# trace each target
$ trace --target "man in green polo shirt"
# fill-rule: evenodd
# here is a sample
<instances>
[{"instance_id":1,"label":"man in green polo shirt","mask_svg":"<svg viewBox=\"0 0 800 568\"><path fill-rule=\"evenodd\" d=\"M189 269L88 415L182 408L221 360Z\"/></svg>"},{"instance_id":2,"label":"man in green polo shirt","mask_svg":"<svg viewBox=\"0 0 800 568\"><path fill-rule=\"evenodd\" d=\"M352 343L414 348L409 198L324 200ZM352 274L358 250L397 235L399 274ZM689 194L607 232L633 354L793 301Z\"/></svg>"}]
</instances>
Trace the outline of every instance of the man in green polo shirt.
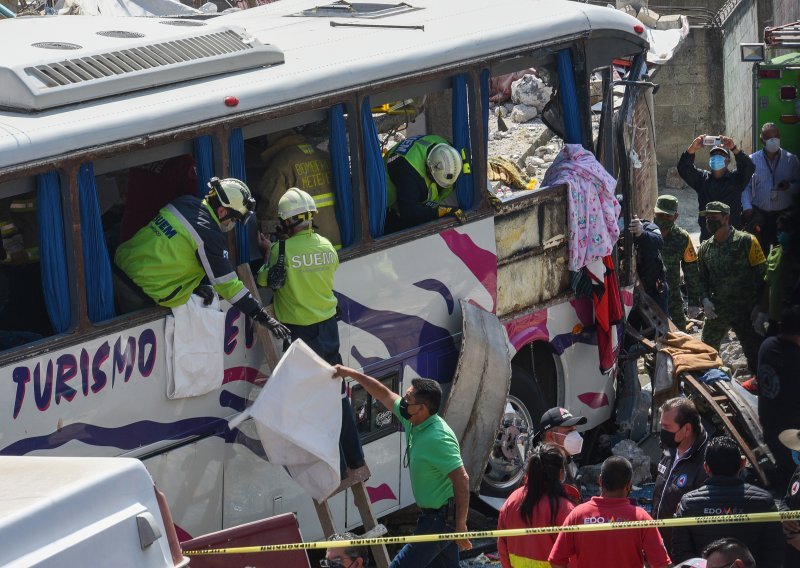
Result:
<instances>
[{"instance_id":1,"label":"man in green polo shirt","mask_svg":"<svg viewBox=\"0 0 800 568\"><path fill-rule=\"evenodd\" d=\"M458 441L451 429L438 413L442 396L441 388L437 382L429 379L413 379L403 398L393 392L377 380L353 369L337 364L335 377L352 377L374 398L393 411L405 428L406 438L404 464L409 470L414 498L422 511L414 534L436 534L452 532L467 532L466 522L469 503L469 477L462 463ZM469 540L406 544L391 562L390 568L423 568L432 565L459 568L459 550L469 550L472 546ZM449 503L455 497L455 529L447 523Z\"/></svg>"}]
</instances>

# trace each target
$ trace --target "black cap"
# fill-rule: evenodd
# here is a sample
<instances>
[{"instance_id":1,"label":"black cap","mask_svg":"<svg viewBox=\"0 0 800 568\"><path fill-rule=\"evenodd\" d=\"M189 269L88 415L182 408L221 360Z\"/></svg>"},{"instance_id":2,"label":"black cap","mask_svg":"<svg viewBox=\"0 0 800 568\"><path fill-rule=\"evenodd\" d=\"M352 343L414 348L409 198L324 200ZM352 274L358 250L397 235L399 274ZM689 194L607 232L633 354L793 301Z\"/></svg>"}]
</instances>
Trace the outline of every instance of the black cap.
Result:
<instances>
[{"instance_id":1,"label":"black cap","mask_svg":"<svg viewBox=\"0 0 800 568\"><path fill-rule=\"evenodd\" d=\"M587 418L582 416L575 417L567 409L559 407L554 407L545 412L541 418L539 428L536 434L537 438L550 429L554 427L567 427L577 425L582 425L587 423Z\"/></svg>"}]
</instances>

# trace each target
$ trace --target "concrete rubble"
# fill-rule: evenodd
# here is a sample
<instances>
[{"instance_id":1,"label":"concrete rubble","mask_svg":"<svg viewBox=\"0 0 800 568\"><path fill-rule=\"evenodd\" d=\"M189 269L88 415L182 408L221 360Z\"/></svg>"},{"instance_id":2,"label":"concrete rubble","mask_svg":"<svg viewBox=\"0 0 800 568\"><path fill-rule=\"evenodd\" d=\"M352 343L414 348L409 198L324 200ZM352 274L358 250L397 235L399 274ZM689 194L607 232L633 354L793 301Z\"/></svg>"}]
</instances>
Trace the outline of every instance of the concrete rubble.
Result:
<instances>
[{"instance_id":1,"label":"concrete rubble","mask_svg":"<svg viewBox=\"0 0 800 568\"><path fill-rule=\"evenodd\" d=\"M651 478L650 458L644 452L633 440L625 439L615 445L612 449L612 454L624 457L630 461L633 467L633 475L632 480L634 485L639 486L649 481Z\"/></svg>"}]
</instances>

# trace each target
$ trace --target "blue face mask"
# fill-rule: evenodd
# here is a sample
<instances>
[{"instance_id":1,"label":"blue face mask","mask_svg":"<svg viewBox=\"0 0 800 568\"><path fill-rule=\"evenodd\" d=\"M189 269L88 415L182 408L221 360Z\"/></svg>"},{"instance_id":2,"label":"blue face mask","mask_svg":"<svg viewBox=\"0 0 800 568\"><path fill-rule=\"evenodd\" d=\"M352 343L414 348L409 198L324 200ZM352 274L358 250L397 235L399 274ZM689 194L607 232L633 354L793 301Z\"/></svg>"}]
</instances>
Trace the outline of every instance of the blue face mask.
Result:
<instances>
[{"instance_id":1,"label":"blue face mask","mask_svg":"<svg viewBox=\"0 0 800 568\"><path fill-rule=\"evenodd\" d=\"M783 248L787 248L790 240L790 234L785 231L780 231L777 235L777 240L779 245Z\"/></svg>"},{"instance_id":2,"label":"blue face mask","mask_svg":"<svg viewBox=\"0 0 800 568\"><path fill-rule=\"evenodd\" d=\"M718 155L712 155L709 160L709 165L712 171L716 171L725 168L725 157Z\"/></svg>"}]
</instances>

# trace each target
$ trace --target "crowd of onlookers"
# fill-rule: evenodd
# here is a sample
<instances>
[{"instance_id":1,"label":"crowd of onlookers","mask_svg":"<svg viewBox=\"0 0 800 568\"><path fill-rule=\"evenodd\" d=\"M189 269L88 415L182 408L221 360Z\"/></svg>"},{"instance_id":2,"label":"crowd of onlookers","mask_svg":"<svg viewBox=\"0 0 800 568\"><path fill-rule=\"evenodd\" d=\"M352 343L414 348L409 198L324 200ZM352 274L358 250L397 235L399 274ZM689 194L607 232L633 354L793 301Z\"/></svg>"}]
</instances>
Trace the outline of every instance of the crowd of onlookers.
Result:
<instances>
[{"instance_id":1,"label":"crowd of onlookers","mask_svg":"<svg viewBox=\"0 0 800 568\"><path fill-rule=\"evenodd\" d=\"M582 502L579 489L569 474L572 454L563 442L571 436L579 436L574 430L585 419L574 417L565 409L552 409L545 414L527 463L525 483L508 498L500 513L498 529L552 526L589 525L614 522L776 512L778 507L771 492L744 481L745 461L736 442L726 435L711 437L702 426L699 412L690 398L679 397L665 401L660 410L660 440L664 455L658 465L652 504L652 517L631 498L633 467L625 457L611 456L603 462L599 479L600 494ZM598 531L580 531L499 538L498 545L503 568L554 567L629 567L704 566L711 568L758 566L772 568L800 566L800 522L700 523L690 520L685 525ZM786 494L780 502L781 509L800 509L800 470L800 466L783 486L771 485L772 492ZM800 437L797 430L787 430L780 437L790 451L800 450Z\"/></svg>"}]
</instances>

